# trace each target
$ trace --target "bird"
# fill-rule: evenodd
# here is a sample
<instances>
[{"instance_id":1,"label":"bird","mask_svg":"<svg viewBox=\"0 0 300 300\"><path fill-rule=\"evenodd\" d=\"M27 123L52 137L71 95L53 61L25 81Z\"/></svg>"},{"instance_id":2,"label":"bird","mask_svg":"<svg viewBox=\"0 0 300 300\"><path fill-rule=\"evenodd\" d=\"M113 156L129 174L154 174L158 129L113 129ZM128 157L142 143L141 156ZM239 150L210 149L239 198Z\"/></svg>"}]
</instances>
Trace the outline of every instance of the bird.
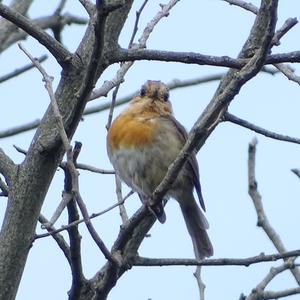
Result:
<instances>
[{"instance_id":1,"label":"bird","mask_svg":"<svg viewBox=\"0 0 300 300\"><path fill-rule=\"evenodd\" d=\"M163 202L152 205L151 196L164 177L170 165L175 159L186 142L188 134L185 128L175 119L171 103L169 99L169 88L159 80L148 80L142 86L139 94L130 101L128 107L117 116L110 126L107 136L107 153L118 177L137 193L142 201L147 204L149 208L161 223L167 221ZM207 232L209 225L204 215L205 207L199 179L199 167L194 152L189 157L166 194L165 199L174 198L179 204L186 226L191 238L196 259L203 259L213 255L213 247ZM198 205L193 194L195 188L202 210Z\"/></svg>"}]
</instances>

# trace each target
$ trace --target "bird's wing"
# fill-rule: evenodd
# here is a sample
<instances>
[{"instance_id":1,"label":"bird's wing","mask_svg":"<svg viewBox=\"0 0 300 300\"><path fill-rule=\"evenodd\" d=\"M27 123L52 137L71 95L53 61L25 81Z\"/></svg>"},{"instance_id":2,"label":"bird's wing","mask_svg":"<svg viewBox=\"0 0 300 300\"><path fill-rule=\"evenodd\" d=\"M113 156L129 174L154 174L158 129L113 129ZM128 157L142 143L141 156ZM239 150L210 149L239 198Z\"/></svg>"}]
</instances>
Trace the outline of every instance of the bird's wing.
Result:
<instances>
[{"instance_id":1,"label":"bird's wing","mask_svg":"<svg viewBox=\"0 0 300 300\"><path fill-rule=\"evenodd\" d=\"M204 200L202 194L200 182L200 178L198 164L196 159L196 155L193 153L188 159L187 163L191 170L193 175L192 177L193 181L198 197L201 206L204 211L206 211ZM184 126L177 121L174 116L168 116L172 122L175 126L182 138L183 142L183 144L185 143L188 137L188 134Z\"/></svg>"}]
</instances>

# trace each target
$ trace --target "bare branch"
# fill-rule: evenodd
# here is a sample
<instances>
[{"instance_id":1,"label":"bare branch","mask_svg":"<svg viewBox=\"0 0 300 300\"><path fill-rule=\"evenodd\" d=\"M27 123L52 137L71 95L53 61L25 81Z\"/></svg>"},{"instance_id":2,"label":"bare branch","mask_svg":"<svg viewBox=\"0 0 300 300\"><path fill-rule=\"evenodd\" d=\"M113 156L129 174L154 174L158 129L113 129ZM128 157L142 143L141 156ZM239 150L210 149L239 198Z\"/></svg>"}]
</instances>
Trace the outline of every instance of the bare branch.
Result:
<instances>
[{"instance_id":1,"label":"bare branch","mask_svg":"<svg viewBox=\"0 0 300 300\"><path fill-rule=\"evenodd\" d=\"M85 164L77 163L76 161L75 166L77 169L86 170L94 173L105 174L115 174L115 171L113 170L105 170L97 168L96 167ZM28 153L25 150L15 145L14 146L14 147L18 152L23 154L25 155ZM65 164L67 163L62 162L64 163L59 164L59 167L63 169L65 168Z\"/></svg>"},{"instance_id":2,"label":"bare branch","mask_svg":"<svg viewBox=\"0 0 300 300\"><path fill-rule=\"evenodd\" d=\"M53 79L53 77L49 76L45 70L38 61L34 59L28 51L19 43L18 45L21 50L23 51L36 67L39 70L43 77L43 81L45 82L45 87L49 95L54 115L57 120L57 123L60 134L65 150L67 152L70 148L70 143L64 128L62 117L59 111L58 105L56 101L52 85Z\"/></svg>"},{"instance_id":3,"label":"bare branch","mask_svg":"<svg viewBox=\"0 0 300 300\"><path fill-rule=\"evenodd\" d=\"M64 239L63 236L57 233L54 235L52 235L53 239L55 240L59 247L63 252L69 264L71 265L71 256L70 249L68 245ZM56 228L52 226L48 226L49 222L46 217L44 217L41 213L38 220L42 224L44 228L46 228L48 232L51 232L56 231ZM34 238L35 241L37 235Z\"/></svg>"},{"instance_id":4,"label":"bare branch","mask_svg":"<svg viewBox=\"0 0 300 300\"><path fill-rule=\"evenodd\" d=\"M226 56L218 56L206 55L198 53L192 52L178 52L157 50L143 49L137 49L139 50L131 49L121 49L112 54L110 61L110 63L114 63L130 61L143 60L151 60L169 62L178 62L186 64L191 64L204 65L215 66L239 69L246 65L248 59L236 59ZM265 64L273 64L289 62L292 63L300 63L300 51L294 51L286 53L278 54L274 54L266 56Z\"/></svg>"},{"instance_id":5,"label":"bare branch","mask_svg":"<svg viewBox=\"0 0 300 300\"><path fill-rule=\"evenodd\" d=\"M245 258L229 258L211 259L207 259L199 261L195 259L188 259L166 258L155 258L135 257L133 260L133 265L136 266L243 266L247 267L254 264L265 262L273 262L281 259L285 259L293 257L298 257L300 254L300 250L296 250L292 251L284 252L280 254L278 253L266 255L262 253L262 254L256 256Z\"/></svg>"},{"instance_id":6,"label":"bare branch","mask_svg":"<svg viewBox=\"0 0 300 300\"><path fill-rule=\"evenodd\" d=\"M296 75L295 74L294 72L288 65L284 64L274 64L274 66L290 80L293 81L299 85L300 85L300 77Z\"/></svg>"},{"instance_id":7,"label":"bare branch","mask_svg":"<svg viewBox=\"0 0 300 300\"><path fill-rule=\"evenodd\" d=\"M40 120L38 119L23 125L21 125L14 127L1 131L0 132L0 138L4 138L8 137L21 133L37 128L40 123Z\"/></svg>"},{"instance_id":8,"label":"bare branch","mask_svg":"<svg viewBox=\"0 0 300 300\"><path fill-rule=\"evenodd\" d=\"M272 45L280 46L280 39L293 27L297 24L298 24L298 22L297 18L290 18L288 19L287 19L280 29L276 31L272 40Z\"/></svg>"},{"instance_id":9,"label":"bare branch","mask_svg":"<svg viewBox=\"0 0 300 300\"><path fill-rule=\"evenodd\" d=\"M247 60L243 59L236 59L226 56L218 56L206 55L198 53L192 52L179 52L158 50L142 49L120 49L111 55L110 59L110 63L114 63L130 61L145 60L152 60L168 62L178 62L188 64L206 65L223 67L240 69L246 64Z\"/></svg>"},{"instance_id":10,"label":"bare branch","mask_svg":"<svg viewBox=\"0 0 300 300\"><path fill-rule=\"evenodd\" d=\"M251 123L245 120L239 118L227 112L224 116L224 121L228 121L241 126L247 128L263 135L270 138L279 140L293 143L300 144L300 139L291 137L290 136L278 134L265 129Z\"/></svg>"},{"instance_id":11,"label":"bare branch","mask_svg":"<svg viewBox=\"0 0 300 300\"><path fill-rule=\"evenodd\" d=\"M78 226L72 226L67 229L70 243L71 261L72 281L71 294L76 294L80 288L84 279L83 271L82 267L81 248L81 236L78 229ZM78 211L75 200L72 193L74 180L74 176L78 177L78 173L74 173L74 164L76 164L77 159L81 149L82 144L77 142L76 142L71 154L68 155L68 159L71 160L72 158L72 162L68 161L64 166L63 170L65 175L64 186L64 194L69 196L70 199L67 203L68 219L68 223L70 224L79 220L79 216Z\"/></svg>"},{"instance_id":12,"label":"bare branch","mask_svg":"<svg viewBox=\"0 0 300 300\"><path fill-rule=\"evenodd\" d=\"M72 54L66 49L55 39L49 35L38 26L36 25L21 14L13 10L1 3L0 4L0 15L13 23L24 30L30 35L36 39L48 49L56 59L59 64L63 67L68 63L69 63L71 58L72 58Z\"/></svg>"},{"instance_id":13,"label":"bare branch","mask_svg":"<svg viewBox=\"0 0 300 300\"><path fill-rule=\"evenodd\" d=\"M115 174L116 189L116 193L119 205L119 210L123 226L128 220L128 216L124 205L124 199L122 195L122 186L120 178L116 175ZM133 191L132 192L133 194Z\"/></svg>"},{"instance_id":14,"label":"bare branch","mask_svg":"<svg viewBox=\"0 0 300 300\"><path fill-rule=\"evenodd\" d=\"M152 19L147 25L144 30L137 44L132 45L131 49L142 49L146 47L146 43L151 33L162 18L169 16L170 11L176 4L180 0L171 0L165 5L161 5L161 9ZM94 91L92 96L90 100L97 98L101 96L106 96L111 89L119 85L123 82L125 75L135 62L130 60L123 63L113 79L105 82L99 90ZM110 61L113 54L112 52L109 59ZM113 110L113 106L111 110Z\"/></svg>"},{"instance_id":15,"label":"bare branch","mask_svg":"<svg viewBox=\"0 0 300 300\"><path fill-rule=\"evenodd\" d=\"M205 298L205 289L206 287L203 281L202 282L201 273L201 266L197 266L195 273L193 274L197 281L199 291L200 299L200 300L204 300Z\"/></svg>"},{"instance_id":16,"label":"bare branch","mask_svg":"<svg viewBox=\"0 0 300 300\"><path fill-rule=\"evenodd\" d=\"M77 169L86 170L94 173L105 174L115 174L115 171L113 170L106 170L97 168L93 166L88 165L80 163L76 163L75 165Z\"/></svg>"},{"instance_id":17,"label":"bare branch","mask_svg":"<svg viewBox=\"0 0 300 300\"><path fill-rule=\"evenodd\" d=\"M56 118L59 129L60 134L65 150L67 153L67 162L66 167L70 173L72 185L72 194L66 190L68 197L64 197L67 201L63 201L62 206L63 207L59 206L58 216L54 215L56 217L51 219L51 222L55 221L60 214L62 210L69 201L74 197L79 206L85 220L88 229L91 235L96 243L99 247L102 252L109 261L116 263L115 259L111 255L109 251L98 235L96 231L88 218L88 212L79 192L78 175L74 163L73 159L73 155L70 144L69 140L65 131L62 118L60 114L59 110L54 94L53 90L52 85L53 78L49 76L41 65L35 61L31 55L19 43L19 46L24 52L31 60L36 66L41 73L45 82L45 86L47 90L50 97L53 111Z\"/></svg>"},{"instance_id":18,"label":"bare branch","mask_svg":"<svg viewBox=\"0 0 300 300\"><path fill-rule=\"evenodd\" d=\"M61 0L59 4L54 13L54 15L60 15L63 9L64 8L67 1L68 0Z\"/></svg>"},{"instance_id":19,"label":"bare branch","mask_svg":"<svg viewBox=\"0 0 300 300\"><path fill-rule=\"evenodd\" d=\"M110 128L113 117L113 113L115 106L117 94L121 83L121 80L120 82L115 88L112 95L112 98L109 111L108 120L106 126L107 131Z\"/></svg>"},{"instance_id":20,"label":"bare branch","mask_svg":"<svg viewBox=\"0 0 300 300\"><path fill-rule=\"evenodd\" d=\"M53 231L47 233L41 234L35 236L35 239L38 239L54 235L62 231L67 230L72 227L75 226L76 226L86 221L85 219L80 219L69 223L71 224L61 226L61 228L53 230ZM125 202L127 198L128 198L134 193L131 191L125 196L121 202L117 202L117 203L98 213L94 213L89 216L88 218L89 220L100 216L114 209Z\"/></svg>"},{"instance_id":21,"label":"bare branch","mask_svg":"<svg viewBox=\"0 0 300 300\"><path fill-rule=\"evenodd\" d=\"M271 46L276 45L276 46L280 45L280 41L281 37L285 35L289 30L295 26L298 22L297 18L288 18L282 26L274 35L271 44ZM291 68L280 63L279 65L278 63L273 65L280 71L290 80L296 82L299 86L300 84L300 77L295 75ZM230 3L231 4L237 5L241 7L251 11L255 14L257 14L258 10L255 6L250 3L245 3L244 1L238 0L223 0Z\"/></svg>"},{"instance_id":22,"label":"bare branch","mask_svg":"<svg viewBox=\"0 0 300 300\"><path fill-rule=\"evenodd\" d=\"M0 77L0 83L1 83L17 76L33 68L34 66L34 64L32 63L30 64L28 64L22 67L17 69L12 72ZM46 55L44 55L40 57L35 59L36 60L40 63L46 60L49 57Z\"/></svg>"},{"instance_id":23,"label":"bare branch","mask_svg":"<svg viewBox=\"0 0 300 300\"><path fill-rule=\"evenodd\" d=\"M263 294L263 299L277 299L286 297L298 294L300 294L300 287L295 287L297 288L286 289L282 291L272 292L274 291L265 291Z\"/></svg>"},{"instance_id":24,"label":"bare branch","mask_svg":"<svg viewBox=\"0 0 300 300\"><path fill-rule=\"evenodd\" d=\"M0 19L0 30L1 34L0 39L0 52L7 48L4 46L7 42L8 38L9 40L12 34L13 35L19 31L19 28L12 23L4 19ZM10 8L15 11L19 12L20 14L25 15L30 7L33 1L34 0L23 0L21 1L17 0L13 0L12 2L11 0Z\"/></svg>"},{"instance_id":25,"label":"bare branch","mask_svg":"<svg viewBox=\"0 0 300 300\"><path fill-rule=\"evenodd\" d=\"M43 17L31 20L33 21L31 22L40 27L40 29L52 29L53 32L61 31L65 25L76 24L82 25L86 24L88 20L84 18L78 17L67 13L63 15L55 15ZM11 45L21 40L25 39L28 35L26 32L22 31L17 31L9 36L6 40L5 43L0 46L4 49L8 48Z\"/></svg>"},{"instance_id":26,"label":"bare branch","mask_svg":"<svg viewBox=\"0 0 300 300\"><path fill-rule=\"evenodd\" d=\"M149 0L144 0L144 1L141 6L139 10L137 11L136 12L136 18L133 31L128 47L129 48L131 48L133 44L134 40L135 37L138 30L138 25L141 14L145 7L148 1Z\"/></svg>"},{"instance_id":27,"label":"bare branch","mask_svg":"<svg viewBox=\"0 0 300 300\"><path fill-rule=\"evenodd\" d=\"M300 169L291 169L291 170L294 174L300 178Z\"/></svg>"},{"instance_id":28,"label":"bare branch","mask_svg":"<svg viewBox=\"0 0 300 300\"><path fill-rule=\"evenodd\" d=\"M262 198L259 192L258 193L257 182L255 176L255 160L257 140L255 139L249 144L248 153L248 174L249 194L253 202L257 215L258 219L257 226L261 227L264 231L275 247L279 253L285 253L286 249L279 235L271 225L269 222L264 210L262 202ZM299 285L300 283L300 273L298 268L294 268L290 270Z\"/></svg>"},{"instance_id":29,"label":"bare branch","mask_svg":"<svg viewBox=\"0 0 300 300\"><path fill-rule=\"evenodd\" d=\"M226 2L227 2L231 5L239 6L240 7L244 9L254 13L255 14L259 13L258 12L258 8L252 4L251 3L247 3L243 1L239 0L222 0Z\"/></svg>"},{"instance_id":30,"label":"bare branch","mask_svg":"<svg viewBox=\"0 0 300 300\"><path fill-rule=\"evenodd\" d=\"M46 225L49 226L51 226L55 224L55 223L61 215L63 211L67 206L69 202L73 199L72 195L70 195L70 193L63 192L62 200L60 202L52 216L49 222L50 223Z\"/></svg>"},{"instance_id":31,"label":"bare branch","mask_svg":"<svg viewBox=\"0 0 300 300\"><path fill-rule=\"evenodd\" d=\"M89 216L87 209L79 193L75 193L74 196L83 216L84 220L84 221L91 236L103 254L107 260L114 264L119 264L118 260L113 256L112 255L98 234L91 222ZM74 191L74 186L73 189Z\"/></svg>"},{"instance_id":32,"label":"bare branch","mask_svg":"<svg viewBox=\"0 0 300 300\"><path fill-rule=\"evenodd\" d=\"M246 297L243 298L246 300L268 299L264 297L270 292L266 291L265 290L266 286L279 274L285 271L294 267L294 263L289 260L277 267L272 267L269 272L258 285L254 288L253 288L251 293Z\"/></svg>"}]
</instances>

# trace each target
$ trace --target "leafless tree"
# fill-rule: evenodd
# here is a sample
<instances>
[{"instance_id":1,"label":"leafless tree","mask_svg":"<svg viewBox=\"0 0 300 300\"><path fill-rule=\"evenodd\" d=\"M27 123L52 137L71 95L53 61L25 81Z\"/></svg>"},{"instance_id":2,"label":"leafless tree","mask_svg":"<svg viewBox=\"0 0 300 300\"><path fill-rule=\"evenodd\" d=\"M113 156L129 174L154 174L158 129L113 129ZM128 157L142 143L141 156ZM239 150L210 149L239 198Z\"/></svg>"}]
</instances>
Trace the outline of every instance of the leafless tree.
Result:
<instances>
[{"instance_id":1,"label":"leafless tree","mask_svg":"<svg viewBox=\"0 0 300 300\"><path fill-rule=\"evenodd\" d=\"M52 84L53 79L43 67L44 56L37 59L20 43L19 48L27 55L28 62L23 67L1 77L0 82L10 80L32 68L37 68L41 74L51 102L42 119L0 131L0 139L34 129L35 133L28 150L16 149L24 154L23 163L17 164L0 147L0 195L8 199L0 236L0 299L6 300L15 298L30 249L35 240L51 235L68 260L72 276L72 283L68 299L105 299L123 274L133 266L188 265L203 266L248 265L269 261L282 260L282 265L272 269L248 296L241 295L240 299L274 299L300 293L300 273L294 262L300 250L287 251L276 232L268 222L257 187L255 175L255 158L256 140L249 144L249 192L257 211L258 222L275 246L279 253L239 259L222 258L199 261L192 259L159 259L143 258L138 255L138 249L155 221L154 217L144 205L129 220L123 205L126 198L120 192L120 184L117 180L117 194L119 202L100 213L90 215L80 193L78 168L104 174L113 172L76 162L82 148L80 143L71 144L72 138L83 116L110 109L109 127L114 107L130 100L135 93L121 99L116 96L127 72L137 60L148 60L223 67L229 71L186 81L174 81L168 84L170 89L199 84L214 80L220 81L213 97L190 131L186 144L153 194L153 201L161 201L182 166L193 151L199 151L216 127L222 122L231 122L274 139L300 144L300 139L278 134L252 124L229 113L228 107L245 83L261 72L280 72L300 85L300 79L286 63L300 63L300 52L272 54L271 50L292 27L297 24L297 20L291 18L280 28L276 28L278 0L262 0L259 8L240 0L223 0L257 15L251 31L237 58L212 56L189 52L177 52L146 49L147 41L154 28L161 19L168 16L179 0L171 0L162 5L157 14L149 21L137 43L136 36L140 16L148 1L144 1L136 14L136 21L128 48L122 48L117 44L126 19L132 8L133 0L97 0L95 4L88 0L78 0L89 17L84 18L62 13L67 0L61 0L53 15L31 20L27 14L34 0L13 0L8 7L0 2L0 52L4 51L21 40L30 37L36 40L48 50L62 69L57 89L54 91ZM79 223L85 223L91 236L107 261L91 279L85 279L81 255L81 240ZM92 219L116 207L120 207L123 222L112 249L108 248L92 224ZM41 214L41 209L57 168L62 168L65 176L63 198L51 220ZM75 52L71 52L63 45L61 36L65 26L75 24L86 26L85 33ZM266 290L267 285L280 273L287 270L295 277L298 287L273 293ZM111 80L105 81L99 89L94 87L108 67L116 63L120 63L119 69ZM108 105L100 105L86 109L87 102L106 96L113 89L112 102ZM66 207L68 214L68 224L58 229L53 225ZM38 221L42 224L46 232L40 235L35 234ZM202 299L204 295L202 281L197 274ZM69 240L64 239L61 231L67 231ZM66 161L62 160L66 153ZM267 68L273 64L273 69Z\"/></svg>"}]
</instances>

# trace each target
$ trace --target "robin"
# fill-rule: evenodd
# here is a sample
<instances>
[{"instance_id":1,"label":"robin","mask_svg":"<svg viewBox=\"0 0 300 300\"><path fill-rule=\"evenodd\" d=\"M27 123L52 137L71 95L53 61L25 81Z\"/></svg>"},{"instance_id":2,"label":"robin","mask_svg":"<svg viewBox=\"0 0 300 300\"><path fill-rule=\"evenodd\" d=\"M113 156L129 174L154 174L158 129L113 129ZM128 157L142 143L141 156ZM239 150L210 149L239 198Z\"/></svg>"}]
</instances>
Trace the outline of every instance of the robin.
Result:
<instances>
[{"instance_id":1,"label":"robin","mask_svg":"<svg viewBox=\"0 0 300 300\"><path fill-rule=\"evenodd\" d=\"M183 147L187 139L187 133L184 127L175 119L169 99L169 92L167 86L161 82L148 80L142 87L139 95L133 98L126 109L114 120L108 132L107 139L107 147L108 155L117 175L130 187L137 192L142 201L146 203L162 224L166 219L163 204L151 205L151 195L164 177L170 165ZM203 213L197 204L193 195L193 189L195 188L201 207L205 212L205 207L200 186L198 165L194 154L190 156L167 193L166 200L170 197L176 199L180 206L187 228L192 240L196 258L201 259L213 255L213 248L207 233L208 223Z\"/></svg>"}]
</instances>

